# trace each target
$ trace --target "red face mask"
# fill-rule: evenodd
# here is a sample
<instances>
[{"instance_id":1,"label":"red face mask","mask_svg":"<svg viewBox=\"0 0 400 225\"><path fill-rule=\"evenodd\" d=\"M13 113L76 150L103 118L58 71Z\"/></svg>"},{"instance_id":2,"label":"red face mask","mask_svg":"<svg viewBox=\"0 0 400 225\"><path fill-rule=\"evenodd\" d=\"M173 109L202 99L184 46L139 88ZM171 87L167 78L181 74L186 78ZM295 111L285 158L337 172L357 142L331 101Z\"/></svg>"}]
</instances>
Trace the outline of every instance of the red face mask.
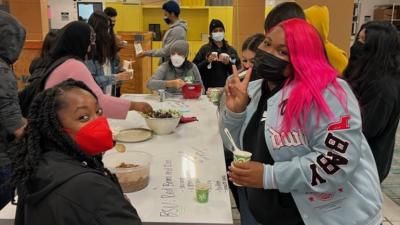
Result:
<instances>
[{"instance_id":1,"label":"red face mask","mask_svg":"<svg viewBox=\"0 0 400 225\"><path fill-rule=\"evenodd\" d=\"M100 153L104 152L112 148L113 146L112 132L111 131L106 118L104 117L99 117L96 119L91 121L85 125L77 132L75 137L75 141L81 150L85 151L89 155L96 155ZM65 130L70 133L67 129Z\"/></svg>"}]
</instances>

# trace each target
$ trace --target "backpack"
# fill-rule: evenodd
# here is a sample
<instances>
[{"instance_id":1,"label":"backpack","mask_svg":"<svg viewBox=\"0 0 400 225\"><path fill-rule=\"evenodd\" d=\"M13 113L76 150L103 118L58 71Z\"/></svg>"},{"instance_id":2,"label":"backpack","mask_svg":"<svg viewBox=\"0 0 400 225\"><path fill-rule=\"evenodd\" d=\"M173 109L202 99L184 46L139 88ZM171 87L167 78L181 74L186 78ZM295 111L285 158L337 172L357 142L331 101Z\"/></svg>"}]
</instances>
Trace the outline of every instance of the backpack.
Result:
<instances>
[{"instance_id":1,"label":"backpack","mask_svg":"<svg viewBox=\"0 0 400 225\"><path fill-rule=\"evenodd\" d=\"M56 60L49 66L45 69L39 69L35 70L33 74L31 76L29 85L24 89L18 93L19 102L21 110L23 117L27 118L29 113L30 106L34 99L39 93L43 91L47 80L50 75L53 71L55 69L67 60L72 58L74 57L69 56L65 56Z\"/></svg>"}]
</instances>

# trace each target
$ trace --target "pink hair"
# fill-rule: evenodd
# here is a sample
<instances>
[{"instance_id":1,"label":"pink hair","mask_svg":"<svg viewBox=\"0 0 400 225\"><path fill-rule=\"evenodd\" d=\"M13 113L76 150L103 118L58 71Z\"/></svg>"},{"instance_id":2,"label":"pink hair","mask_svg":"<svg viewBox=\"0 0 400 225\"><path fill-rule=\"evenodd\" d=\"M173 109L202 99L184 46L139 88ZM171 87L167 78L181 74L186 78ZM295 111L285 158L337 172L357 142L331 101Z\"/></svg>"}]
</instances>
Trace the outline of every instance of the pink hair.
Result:
<instances>
[{"instance_id":1,"label":"pink hair","mask_svg":"<svg viewBox=\"0 0 400 225\"><path fill-rule=\"evenodd\" d=\"M284 31L291 64L293 68L293 76L291 81L293 88L289 96L283 118L282 130L288 132L294 125L303 128L307 117L311 112L311 108L315 109L318 123L322 113L330 119L333 119L334 116L331 109L325 100L323 94L324 90L331 84L334 90L330 90L338 99L341 104L347 111L346 96L344 90L339 84L336 79L338 72L331 66L326 57L325 50L318 32L309 24L305 20L299 19L291 19L285 21L280 24ZM287 85L283 88L286 89Z\"/></svg>"}]
</instances>

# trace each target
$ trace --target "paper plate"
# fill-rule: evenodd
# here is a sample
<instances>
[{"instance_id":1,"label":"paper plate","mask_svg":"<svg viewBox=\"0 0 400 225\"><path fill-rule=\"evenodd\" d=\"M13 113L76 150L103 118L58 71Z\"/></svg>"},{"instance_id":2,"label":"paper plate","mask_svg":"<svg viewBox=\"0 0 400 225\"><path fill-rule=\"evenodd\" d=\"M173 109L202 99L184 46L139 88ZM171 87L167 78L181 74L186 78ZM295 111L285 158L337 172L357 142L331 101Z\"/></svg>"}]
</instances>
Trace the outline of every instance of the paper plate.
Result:
<instances>
[{"instance_id":1,"label":"paper plate","mask_svg":"<svg viewBox=\"0 0 400 225\"><path fill-rule=\"evenodd\" d=\"M151 139L153 136L153 132L150 130L142 128L135 128L133 129L121 130L116 137L116 141L123 142L127 142L131 143L142 142Z\"/></svg>"}]
</instances>

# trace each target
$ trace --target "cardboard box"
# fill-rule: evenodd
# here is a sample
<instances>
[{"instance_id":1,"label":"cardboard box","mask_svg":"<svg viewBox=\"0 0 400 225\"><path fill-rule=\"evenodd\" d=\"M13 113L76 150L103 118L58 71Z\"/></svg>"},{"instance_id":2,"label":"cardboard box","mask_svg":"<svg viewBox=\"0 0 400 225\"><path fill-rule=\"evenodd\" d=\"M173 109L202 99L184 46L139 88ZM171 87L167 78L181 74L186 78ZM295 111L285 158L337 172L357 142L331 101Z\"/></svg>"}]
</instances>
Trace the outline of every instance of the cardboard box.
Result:
<instances>
[{"instance_id":1,"label":"cardboard box","mask_svg":"<svg viewBox=\"0 0 400 225\"><path fill-rule=\"evenodd\" d=\"M380 6L376 8L375 7L374 14L374 20L389 20L389 22L392 18L392 15L394 12L393 19L397 19L398 18L398 14L399 10L398 7L395 7L393 12L393 9L391 5L387 5L389 6Z\"/></svg>"}]
</instances>

